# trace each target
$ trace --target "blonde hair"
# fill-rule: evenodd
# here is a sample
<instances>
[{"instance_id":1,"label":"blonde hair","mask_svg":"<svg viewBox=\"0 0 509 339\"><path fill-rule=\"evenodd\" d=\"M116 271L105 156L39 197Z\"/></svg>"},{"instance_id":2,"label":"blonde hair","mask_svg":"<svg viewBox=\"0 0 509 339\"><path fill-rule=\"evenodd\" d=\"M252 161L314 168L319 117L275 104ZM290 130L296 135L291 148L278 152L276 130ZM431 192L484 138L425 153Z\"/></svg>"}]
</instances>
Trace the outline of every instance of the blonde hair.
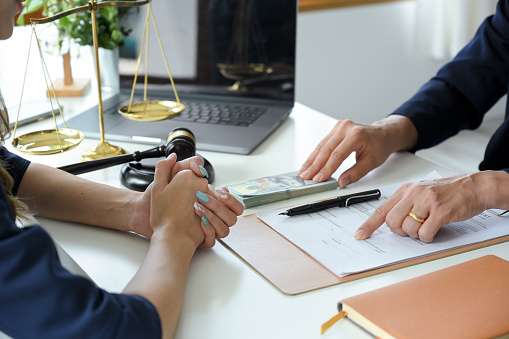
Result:
<instances>
[{"instance_id":1,"label":"blonde hair","mask_svg":"<svg viewBox=\"0 0 509 339\"><path fill-rule=\"evenodd\" d=\"M27 219L28 212L28 206L12 194L12 190L14 182L14 180L6 169L6 163L0 159L0 179L7 194L10 204L15 215L16 219L21 220ZM10 137L10 133L9 120L7 109L1 92L0 93L0 117L1 121L0 128L0 138L2 145L6 139Z\"/></svg>"}]
</instances>

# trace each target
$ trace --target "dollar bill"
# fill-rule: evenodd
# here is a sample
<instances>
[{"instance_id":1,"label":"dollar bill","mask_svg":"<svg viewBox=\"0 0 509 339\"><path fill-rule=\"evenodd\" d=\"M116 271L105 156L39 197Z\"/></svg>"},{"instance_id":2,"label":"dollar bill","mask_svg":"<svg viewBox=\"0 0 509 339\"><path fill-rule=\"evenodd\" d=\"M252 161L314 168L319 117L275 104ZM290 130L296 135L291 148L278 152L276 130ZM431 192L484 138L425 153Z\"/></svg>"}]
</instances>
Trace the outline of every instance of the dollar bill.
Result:
<instances>
[{"instance_id":1,"label":"dollar bill","mask_svg":"<svg viewBox=\"0 0 509 339\"><path fill-rule=\"evenodd\" d=\"M228 185L227 186L231 194L241 201L244 205L247 208L272 202L288 199L295 197L334 189L338 188L338 183L336 179L330 178L323 182L318 183L312 180L304 180L297 175L296 171L287 173L255 179Z\"/></svg>"}]
</instances>

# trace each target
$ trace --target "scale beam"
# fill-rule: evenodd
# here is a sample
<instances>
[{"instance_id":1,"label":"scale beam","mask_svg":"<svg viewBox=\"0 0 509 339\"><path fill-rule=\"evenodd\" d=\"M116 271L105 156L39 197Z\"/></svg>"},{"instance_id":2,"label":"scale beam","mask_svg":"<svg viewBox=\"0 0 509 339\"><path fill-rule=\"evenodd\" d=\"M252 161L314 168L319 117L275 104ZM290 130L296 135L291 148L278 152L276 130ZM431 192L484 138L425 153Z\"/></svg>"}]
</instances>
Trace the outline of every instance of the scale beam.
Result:
<instances>
[{"instance_id":1,"label":"scale beam","mask_svg":"<svg viewBox=\"0 0 509 339\"><path fill-rule=\"evenodd\" d=\"M78 7L62 12L50 17L37 19L32 18L31 21L32 24L40 24L49 23L70 15L73 14L89 11L96 11L99 9L109 7L136 7L145 5L151 2L151 0L143 0L141 1L106 1L99 3L94 1L90 1L87 5Z\"/></svg>"}]
</instances>

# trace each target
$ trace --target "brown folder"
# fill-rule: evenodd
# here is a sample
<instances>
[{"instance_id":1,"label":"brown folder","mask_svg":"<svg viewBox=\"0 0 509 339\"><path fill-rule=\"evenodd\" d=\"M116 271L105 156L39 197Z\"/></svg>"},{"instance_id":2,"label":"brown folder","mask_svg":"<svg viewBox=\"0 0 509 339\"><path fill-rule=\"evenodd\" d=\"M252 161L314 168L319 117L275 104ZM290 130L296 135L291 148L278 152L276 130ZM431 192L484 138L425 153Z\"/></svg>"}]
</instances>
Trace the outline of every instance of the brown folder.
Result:
<instances>
[{"instance_id":1,"label":"brown folder","mask_svg":"<svg viewBox=\"0 0 509 339\"><path fill-rule=\"evenodd\" d=\"M284 294L295 295L347 282L409 266L496 244L509 240L509 235L475 244L455 249L368 271L354 274L344 277L338 277L306 253L257 218L256 214L240 217L236 225L232 227L229 236L220 240L223 244L253 268L261 275Z\"/></svg>"},{"instance_id":2,"label":"brown folder","mask_svg":"<svg viewBox=\"0 0 509 339\"><path fill-rule=\"evenodd\" d=\"M492 255L488 255L382 288L345 299L339 305L349 318L379 338L418 339L436 338L459 339L468 339L495 338L509 333L509 262Z\"/></svg>"}]
</instances>

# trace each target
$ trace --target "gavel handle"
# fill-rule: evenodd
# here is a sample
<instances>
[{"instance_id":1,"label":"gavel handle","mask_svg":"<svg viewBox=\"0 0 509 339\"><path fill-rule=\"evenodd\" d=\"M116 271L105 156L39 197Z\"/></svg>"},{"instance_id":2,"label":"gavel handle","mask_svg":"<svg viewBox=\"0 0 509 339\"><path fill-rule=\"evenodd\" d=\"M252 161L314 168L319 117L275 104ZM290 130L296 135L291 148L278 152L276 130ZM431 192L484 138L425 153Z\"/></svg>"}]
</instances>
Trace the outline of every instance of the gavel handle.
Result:
<instances>
[{"instance_id":1,"label":"gavel handle","mask_svg":"<svg viewBox=\"0 0 509 339\"><path fill-rule=\"evenodd\" d=\"M60 167L58 169L62 170L75 175L81 174L117 165L133 161L139 162L143 159L164 157L166 150L166 146L162 145L142 152L138 151L130 154L121 155L105 158L84 162L77 163Z\"/></svg>"}]
</instances>

